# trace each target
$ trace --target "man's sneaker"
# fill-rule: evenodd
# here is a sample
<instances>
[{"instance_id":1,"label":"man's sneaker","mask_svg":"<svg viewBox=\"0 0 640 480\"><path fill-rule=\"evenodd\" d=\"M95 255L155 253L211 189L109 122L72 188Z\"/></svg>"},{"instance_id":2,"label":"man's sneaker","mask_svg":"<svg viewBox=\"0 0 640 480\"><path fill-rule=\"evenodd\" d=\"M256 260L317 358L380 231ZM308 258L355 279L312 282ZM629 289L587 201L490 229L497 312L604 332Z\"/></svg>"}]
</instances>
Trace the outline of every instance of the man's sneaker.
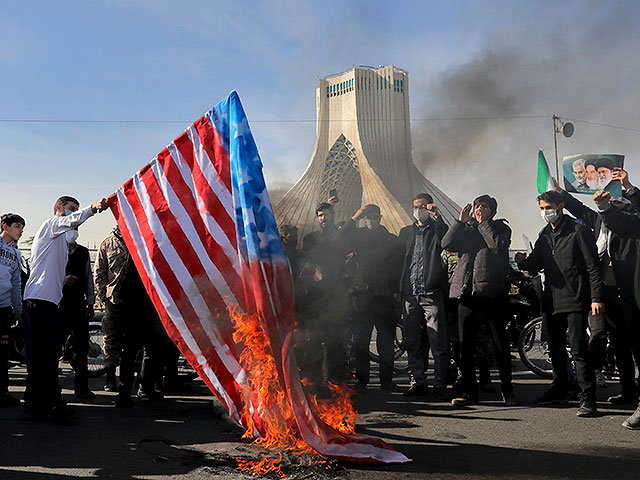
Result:
<instances>
[{"instance_id":1,"label":"man's sneaker","mask_svg":"<svg viewBox=\"0 0 640 480\"><path fill-rule=\"evenodd\" d=\"M467 406L474 405L478 403L478 398L465 393L463 393L455 397L451 400L451 404L455 406Z\"/></svg>"},{"instance_id":2,"label":"man's sneaker","mask_svg":"<svg viewBox=\"0 0 640 480\"><path fill-rule=\"evenodd\" d=\"M116 376L116 368L112 366L110 367L105 367L106 376L106 380L104 386L104 390L110 392L117 392L118 390Z\"/></svg>"},{"instance_id":3,"label":"man's sneaker","mask_svg":"<svg viewBox=\"0 0 640 480\"><path fill-rule=\"evenodd\" d=\"M108 377L104 385L104 391L111 392L117 392L118 390L117 383L115 377L112 378Z\"/></svg>"},{"instance_id":4,"label":"man's sneaker","mask_svg":"<svg viewBox=\"0 0 640 480\"><path fill-rule=\"evenodd\" d=\"M598 415L598 411L597 410L595 401L591 399L582 399L576 414L579 417L594 417Z\"/></svg>"},{"instance_id":5,"label":"man's sneaker","mask_svg":"<svg viewBox=\"0 0 640 480\"><path fill-rule=\"evenodd\" d=\"M19 399L12 396L8 393L7 393L3 395L0 395L0 408L11 408L16 407L20 405L20 401Z\"/></svg>"},{"instance_id":6,"label":"man's sneaker","mask_svg":"<svg viewBox=\"0 0 640 480\"><path fill-rule=\"evenodd\" d=\"M534 403L537 405L564 405L568 404L568 396L566 392L560 392L552 388L543 393L543 395L536 399Z\"/></svg>"},{"instance_id":7,"label":"man's sneaker","mask_svg":"<svg viewBox=\"0 0 640 480\"><path fill-rule=\"evenodd\" d=\"M520 405L516 397L513 392L509 392L511 393L504 393L502 394L503 402L506 406L516 406Z\"/></svg>"},{"instance_id":8,"label":"man's sneaker","mask_svg":"<svg viewBox=\"0 0 640 480\"><path fill-rule=\"evenodd\" d=\"M640 406L638 406L638 407L634 413L622 423L622 426L628 429L633 430L640 430Z\"/></svg>"},{"instance_id":9,"label":"man's sneaker","mask_svg":"<svg viewBox=\"0 0 640 480\"><path fill-rule=\"evenodd\" d=\"M598 388L607 388L608 386L603 374L601 370L596 370L595 373L596 383Z\"/></svg>"},{"instance_id":10,"label":"man's sneaker","mask_svg":"<svg viewBox=\"0 0 640 480\"><path fill-rule=\"evenodd\" d=\"M413 384L409 389L403 392L403 395L408 397L417 396L423 396L427 394L427 390L428 390L426 385L423 385Z\"/></svg>"},{"instance_id":11,"label":"man's sneaker","mask_svg":"<svg viewBox=\"0 0 640 480\"><path fill-rule=\"evenodd\" d=\"M446 387L435 387L434 385L433 390L433 394L436 400L441 401L450 401L452 396L450 392L448 391Z\"/></svg>"},{"instance_id":12,"label":"man's sneaker","mask_svg":"<svg viewBox=\"0 0 640 480\"><path fill-rule=\"evenodd\" d=\"M614 405L621 405L634 404L639 400L635 397L624 393L620 393L620 394L608 397L607 401Z\"/></svg>"}]
</instances>

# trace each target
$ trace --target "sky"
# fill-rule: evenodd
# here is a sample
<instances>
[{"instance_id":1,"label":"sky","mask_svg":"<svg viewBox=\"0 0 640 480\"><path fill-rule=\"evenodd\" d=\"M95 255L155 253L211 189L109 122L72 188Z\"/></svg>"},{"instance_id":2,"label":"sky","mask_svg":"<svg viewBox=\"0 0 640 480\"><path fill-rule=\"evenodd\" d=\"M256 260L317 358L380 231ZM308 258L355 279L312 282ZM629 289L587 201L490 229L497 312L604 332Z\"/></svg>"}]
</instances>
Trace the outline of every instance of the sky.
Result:
<instances>
[{"instance_id":1,"label":"sky","mask_svg":"<svg viewBox=\"0 0 640 480\"><path fill-rule=\"evenodd\" d=\"M0 211L20 213L27 221L23 240L33 235L60 195L73 195L85 206L112 193L197 118L235 89L240 95L262 158L268 185L277 196L297 180L309 162L315 139L315 91L319 78L360 65L394 65L409 71L413 159L422 172L461 206L484 192L498 198L498 217L507 218L513 230L513 247L522 247L522 233L533 239L544 225L537 210L535 181L538 149L542 148L552 166L554 161L552 113L575 123L575 136L558 140L559 157L580 153L624 153L631 182L640 184L640 167L636 159L640 150L640 59L640 6L634 1L430 1L383 2L369 1L234 1L96 0L55 2L8 2L0 15L0 161L3 167ZM106 237L115 223L109 211L88 220L80 229L79 242L92 247Z\"/></svg>"}]
</instances>

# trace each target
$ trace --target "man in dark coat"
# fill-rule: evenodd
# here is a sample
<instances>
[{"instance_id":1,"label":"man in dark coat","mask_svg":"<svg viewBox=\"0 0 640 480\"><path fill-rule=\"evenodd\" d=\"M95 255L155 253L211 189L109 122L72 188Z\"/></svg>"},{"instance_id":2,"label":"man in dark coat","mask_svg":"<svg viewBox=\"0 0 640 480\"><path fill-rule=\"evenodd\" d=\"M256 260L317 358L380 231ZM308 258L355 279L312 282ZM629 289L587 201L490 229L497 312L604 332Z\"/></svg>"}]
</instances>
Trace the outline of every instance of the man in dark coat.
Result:
<instances>
[{"instance_id":1,"label":"man in dark coat","mask_svg":"<svg viewBox=\"0 0 640 480\"><path fill-rule=\"evenodd\" d=\"M478 402L478 386L475 373L475 355L478 327L482 322L488 325L497 356L503 399L506 405L516 405L517 401L513 393L510 352L506 329L508 284L506 280L509 259L508 252L511 239L511 230L504 220L494 220L497 210L497 201L488 195L482 195L463 208L459 218L443 238L442 245L447 251L458 253L459 259L451 280L450 297L458 299L458 311L460 342L460 366L462 378L462 394L452 400L452 404L459 406L474 404Z\"/></svg>"},{"instance_id":2,"label":"man in dark coat","mask_svg":"<svg viewBox=\"0 0 640 480\"><path fill-rule=\"evenodd\" d=\"M603 221L607 228L624 239L633 239L637 242L640 241L640 217L615 206L609 193L604 191L600 191L593 195L593 199L599 210ZM631 271L632 277L631 284L633 288L633 302L629 301L622 302L625 316L626 335L635 339L640 338L640 327L639 323L640 313L640 256L636 255L631 261L635 262ZM640 405L631 417L625 420L622 424L626 428L634 430L640 430Z\"/></svg>"},{"instance_id":3,"label":"man in dark coat","mask_svg":"<svg viewBox=\"0 0 640 480\"><path fill-rule=\"evenodd\" d=\"M326 382L341 383L346 380L346 340L348 328L348 297L345 273L345 263L347 252L346 234L335 225L335 212L332 204L324 202L316 208L316 218L321 230L307 234L303 239L301 282L306 285L305 304L305 319L301 327L306 338L301 368L316 389L320 388L326 391Z\"/></svg>"},{"instance_id":4,"label":"man in dark coat","mask_svg":"<svg viewBox=\"0 0 640 480\"><path fill-rule=\"evenodd\" d=\"M520 252L514 257L520 268L535 273L544 270L545 275L543 309L548 315L549 346L551 355L553 374L553 386L535 401L538 405L567 404L568 382L566 345L567 333L576 367L577 380L580 388L580 405L576 415L583 417L592 417L597 415L595 392L596 386L593 364L589 354L587 333L588 311L597 316L604 313L602 279L595 239L588 227L563 213L565 205L560 192L550 191L537 196L542 217L549 224L542 230L530 256Z\"/></svg>"},{"instance_id":5,"label":"man in dark coat","mask_svg":"<svg viewBox=\"0 0 640 480\"><path fill-rule=\"evenodd\" d=\"M87 400L95 399L95 395L88 387L88 367L87 362L89 338L89 322L93 319L94 313L95 293L89 252L87 248L76 243L78 233L77 229L66 232L65 236L69 245L69 254L65 274L65 282L63 286L63 296L59 306L60 328L62 329L60 341L66 349L65 355L68 359L75 372L74 381L75 396L80 399Z\"/></svg>"},{"instance_id":6,"label":"man in dark coat","mask_svg":"<svg viewBox=\"0 0 640 480\"><path fill-rule=\"evenodd\" d=\"M602 274L606 315L589 317L590 338L589 345L596 372L596 379L605 359L607 342L606 329L608 325L610 330L622 393L610 396L607 400L613 404L628 404L637 402L637 389L635 381L635 373L634 356L637 364L640 360L640 336L628 334L632 325L638 323L637 317L623 313L634 309L634 296L633 281L638 253L637 242L634 238L623 237L612 231L605 225L599 212L588 207L572 196L558 187L566 209L575 217L583 221L594 233L602 270ZM618 170L617 175L625 178L625 198L615 199L624 210L633 209L632 202L627 197L638 199L640 192L628 182L627 172Z\"/></svg>"},{"instance_id":7,"label":"man in dark coat","mask_svg":"<svg viewBox=\"0 0 640 480\"><path fill-rule=\"evenodd\" d=\"M446 378L448 363L448 350L443 290L446 286L447 274L442 262L440 242L448 228L439 213L438 208L430 194L422 193L416 195L413 201L414 223L402 229L399 234L399 245L404 249L402 273L400 279L400 288L405 318L405 337L409 366L414 382L410 388L403 393L407 396L422 395L427 394L426 369L425 360L429 358L423 350L421 339L423 328L426 332L426 347L431 349L434 360L434 394L442 400L446 395Z\"/></svg>"},{"instance_id":8,"label":"man in dark coat","mask_svg":"<svg viewBox=\"0 0 640 480\"><path fill-rule=\"evenodd\" d=\"M393 382L394 344L397 320L394 295L397 291L400 261L399 257L398 239L380 224L382 217L380 209L377 205L369 204L358 210L342 228L347 231L352 230L349 239L349 249L353 254L350 262L355 264L355 269L350 290L350 298L353 315L353 349L357 382L355 387L357 391L364 392L368 383L370 371L369 347L373 326L376 330L376 344L380 360L380 381L382 390L397 392L398 388ZM364 219L365 227L356 229L356 222Z\"/></svg>"}]
</instances>

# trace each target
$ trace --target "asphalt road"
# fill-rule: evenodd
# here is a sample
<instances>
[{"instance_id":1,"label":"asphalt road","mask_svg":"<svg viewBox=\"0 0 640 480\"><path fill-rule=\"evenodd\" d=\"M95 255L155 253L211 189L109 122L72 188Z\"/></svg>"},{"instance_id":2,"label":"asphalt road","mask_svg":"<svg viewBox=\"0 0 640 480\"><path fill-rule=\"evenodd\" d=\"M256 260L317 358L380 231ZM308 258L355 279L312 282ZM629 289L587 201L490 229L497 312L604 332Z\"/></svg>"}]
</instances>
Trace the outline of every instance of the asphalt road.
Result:
<instances>
[{"instance_id":1,"label":"asphalt road","mask_svg":"<svg viewBox=\"0 0 640 480\"><path fill-rule=\"evenodd\" d=\"M373 387L359 399L358 432L379 436L415 461L407 465L341 465L337 470L324 474L297 470L287 478L414 479L640 479L640 431L628 431L619 425L634 409L608 406L603 399L619 390L615 384L598 392L600 417L591 419L576 418L576 403L563 408L533 407L533 399L548 387L548 382L523 371L518 360L514 364L516 393L523 406L507 408L500 403L498 393L484 395L479 406L456 408L447 403L437 402L430 396L409 400L398 393L388 394ZM0 409L0 480L93 478L110 479L181 479L254 478L238 472L232 459L236 456L256 455L262 451L241 438L242 432L212 408L211 397L201 380L194 381L191 392L153 402L139 401L130 409L118 409L112 406L115 394L100 391L104 379L92 379L90 385L99 396L91 402L77 403L67 388L62 394L77 411L71 425L55 425L45 421L24 421L20 409ZM12 391L18 395L24 387L25 372L23 368L11 368ZM66 367L61 379L64 387L72 387L71 371Z\"/></svg>"}]
</instances>

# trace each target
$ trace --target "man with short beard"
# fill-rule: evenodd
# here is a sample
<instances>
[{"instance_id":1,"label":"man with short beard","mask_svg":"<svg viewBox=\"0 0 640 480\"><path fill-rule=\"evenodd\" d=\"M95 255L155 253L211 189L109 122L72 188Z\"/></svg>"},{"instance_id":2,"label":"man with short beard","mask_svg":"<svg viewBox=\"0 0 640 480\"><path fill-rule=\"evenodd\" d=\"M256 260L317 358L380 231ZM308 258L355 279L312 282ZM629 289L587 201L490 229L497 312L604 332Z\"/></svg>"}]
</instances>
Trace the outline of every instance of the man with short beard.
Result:
<instances>
[{"instance_id":1,"label":"man with short beard","mask_svg":"<svg viewBox=\"0 0 640 480\"><path fill-rule=\"evenodd\" d=\"M398 266L399 262L397 238L380 224L382 216L378 205L370 204L360 208L342 228L346 230L353 229L349 244L353 256L350 260L357 265L350 290L350 298L353 311L353 347L357 382L355 387L357 391L364 392L369 381L370 366L369 347L373 327L376 327L376 343L380 361L380 389L387 391L397 391L398 387L393 382L394 342L397 319L395 309L396 302L393 297L397 287L399 275ZM362 219L366 227L356 229L355 224Z\"/></svg>"},{"instance_id":2,"label":"man with short beard","mask_svg":"<svg viewBox=\"0 0 640 480\"><path fill-rule=\"evenodd\" d=\"M448 363L448 349L446 325L446 318L444 310L444 289L447 283L447 274L441 258L442 248L440 243L448 228L431 196L425 193L419 193L414 197L413 206L414 223L403 228L399 234L399 243L403 253L403 266L400 281L400 293L403 304L405 323L405 341L410 369L414 382L404 395L408 397L427 394L426 363L427 351L423 351L422 339L424 330L426 330L427 349L431 349L434 360L434 369L433 392L437 399L442 400L447 399L446 382Z\"/></svg>"},{"instance_id":3,"label":"man with short beard","mask_svg":"<svg viewBox=\"0 0 640 480\"><path fill-rule=\"evenodd\" d=\"M345 263L347 252L347 245L344 233L335 224L335 213L332 203L324 202L319 204L316 210L316 217L320 230L307 234L303 239L303 266L301 274L308 285L304 309L308 312L303 329L307 338L305 347L301 348L303 357L301 366L316 389L323 393L327 393L327 381L338 385L346 380L346 350L348 307L348 298L345 271ZM333 197L329 201L337 202L337 198Z\"/></svg>"},{"instance_id":4,"label":"man with short beard","mask_svg":"<svg viewBox=\"0 0 640 480\"><path fill-rule=\"evenodd\" d=\"M581 158L575 161L574 160L572 167L574 175L576 179L572 186L579 191L582 190L588 189L587 182L586 172L585 167L585 160Z\"/></svg>"}]
</instances>

